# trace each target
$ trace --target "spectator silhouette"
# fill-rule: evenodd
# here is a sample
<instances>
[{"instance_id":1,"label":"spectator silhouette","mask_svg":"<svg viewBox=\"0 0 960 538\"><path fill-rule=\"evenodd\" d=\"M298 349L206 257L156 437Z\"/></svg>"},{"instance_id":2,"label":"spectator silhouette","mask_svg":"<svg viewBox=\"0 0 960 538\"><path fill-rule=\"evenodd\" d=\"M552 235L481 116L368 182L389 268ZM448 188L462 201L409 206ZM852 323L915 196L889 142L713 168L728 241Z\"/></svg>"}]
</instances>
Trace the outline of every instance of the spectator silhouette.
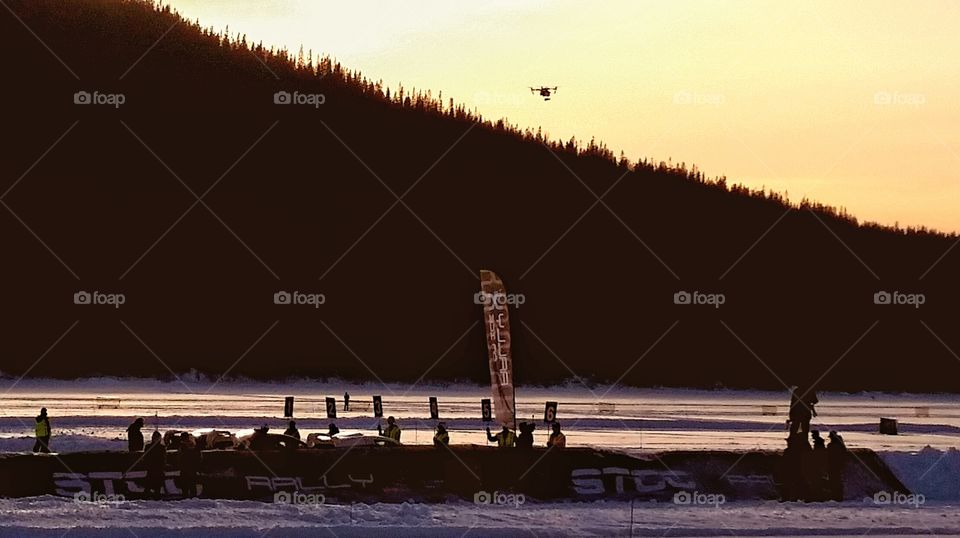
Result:
<instances>
[{"instance_id":1,"label":"spectator silhouette","mask_svg":"<svg viewBox=\"0 0 960 538\"><path fill-rule=\"evenodd\" d=\"M39 415L36 417L35 436L35 444L33 448L33 452L50 453L49 444L51 436L51 428L49 419L46 408L42 408Z\"/></svg>"},{"instance_id":2,"label":"spectator silhouette","mask_svg":"<svg viewBox=\"0 0 960 538\"><path fill-rule=\"evenodd\" d=\"M446 428L445 423L441 422L436 425L436 431L433 440L434 446L436 447L449 446L449 434Z\"/></svg>"},{"instance_id":3,"label":"spectator silhouette","mask_svg":"<svg viewBox=\"0 0 960 538\"><path fill-rule=\"evenodd\" d=\"M566 437L561 431L561 426L559 422L554 422L552 425L552 433L548 436L547 447L565 448L566 444Z\"/></svg>"},{"instance_id":4,"label":"spectator silhouette","mask_svg":"<svg viewBox=\"0 0 960 538\"><path fill-rule=\"evenodd\" d=\"M188 432L181 433L177 457L180 474L180 482L183 495L188 498L197 496L197 484L201 461L201 452L197 444Z\"/></svg>"},{"instance_id":5,"label":"spectator silhouette","mask_svg":"<svg viewBox=\"0 0 960 538\"><path fill-rule=\"evenodd\" d=\"M253 451L268 450L272 448L270 440L271 439L267 436L269 429L265 424L259 428L255 430L249 439L248 444L248 448Z\"/></svg>"},{"instance_id":6,"label":"spectator silhouette","mask_svg":"<svg viewBox=\"0 0 960 538\"><path fill-rule=\"evenodd\" d=\"M518 427L520 432L516 439L516 448L529 449L533 447L534 441L533 432L535 429L535 425L531 423L521 422Z\"/></svg>"},{"instance_id":7,"label":"spectator silhouette","mask_svg":"<svg viewBox=\"0 0 960 538\"><path fill-rule=\"evenodd\" d=\"M805 461L812 450L805 434L793 434L786 439L787 445L782 458L780 471L782 486L782 500L791 501L806 500L810 497L805 472Z\"/></svg>"},{"instance_id":8,"label":"spectator silhouette","mask_svg":"<svg viewBox=\"0 0 960 538\"><path fill-rule=\"evenodd\" d=\"M830 491L830 499L841 502L844 498L843 471L845 466L847 455L847 449L841 436L835 430L829 433L830 444L827 448L828 454L828 471Z\"/></svg>"},{"instance_id":9,"label":"spectator silhouette","mask_svg":"<svg viewBox=\"0 0 960 538\"><path fill-rule=\"evenodd\" d=\"M146 467L146 485L145 489L148 497L155 499L160 499L164 488L165 474L165 461L166 450L162 442L162 437L159 431L153 432L151 442L147 446L143 457Z\"/></svg>"},{"instance_id":10,"label":"spectator silhouette","mask_svg":"<svg viewBox=\"0 0 960 538\"><path fill-rule=\"evenodd\" d=\"M818 398L811 387L805 387L799 386L792 389L789 413L790 423L790 435L801 434L805 437L809 434L811 418L817 416L815 406L818 402Z\"/></svg>"},{"instance_id":11,"label":"spectator silhouette","mask_svg":"<svg viewBox=\"0 0 960 538\"><path fill-rule=\"evenodd\" d=\"M284 431L284 435L286 435L298 439L298 440L302 438L294 420L290 420L288 424L288 428Z\"/></svg>"},{"instance_id":12,"label":"spectator silhouette","mask_svg":"<svg viewBox=\"0 0 960 538\"><path fill-rule=\"evenodd\" d=\"M141 430L144 425L144 420L141 418L137 418L134 422L129 425L127 429L128 445L128 452L139 452L144 450L144 437Z\"/></svg>"},{"instance_id":13,"label":"spectator silhouette","mask_svg":"<svg viewBox=\"0 0 960 538\"><path fill-rule=\"evenodd\" d=\"M821 436L819 430L812 430L811 435L813 442L813 447L814 451L826 449L825 440Z\"/></svg>"}]
</instances>

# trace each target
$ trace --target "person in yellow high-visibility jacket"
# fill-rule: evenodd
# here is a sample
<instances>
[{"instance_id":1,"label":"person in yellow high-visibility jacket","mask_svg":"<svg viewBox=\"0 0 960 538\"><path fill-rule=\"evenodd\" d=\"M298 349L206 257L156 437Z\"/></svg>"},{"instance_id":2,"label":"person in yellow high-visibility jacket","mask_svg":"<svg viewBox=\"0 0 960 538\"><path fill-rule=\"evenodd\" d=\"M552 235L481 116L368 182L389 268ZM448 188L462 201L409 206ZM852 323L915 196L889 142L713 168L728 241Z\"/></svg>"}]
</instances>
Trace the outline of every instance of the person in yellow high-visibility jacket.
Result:
<instances>
[{"instance_id":1,"label":"person in yellow high-visibility jacket","mask_svg":"<svg viewBox=\"0 0 960 538\"><path fill-rule=\"evenodd\" d=\"M492 435L489 428L486 429L488 440L497 442L498 448L513 448L515 444L515 433L506 426L503 426L502 431L495 435Z\"/></svg>"},{"instance_id":2,"label":"person in yellow high-visibility jacket","mask_svg":"<svg viewBox=\"0 0 960 538\"><path fill-rule=\"evenodd\" d=\"M32 452L38 452L49 453L49 443L51 435L51 428L46 408L42 408L39 415L36 418L36 422L35 431L36 441Z\"/></svg>"},{"instance_id":3,"label":"person in yellow high-visibility jacket","mask_svg":"<svg viewBox=\"0 0 960 538\"><path fill-rule=\"evenodd\" d=\"M561 431L561 427L559 422L554 422L552 426L552 432L549 436L547 442L547 447L561 448L565 448L566 444L566 440L565 436Z\"/></svg>"},{"instance_id":4,"label":"person in yellow high-visibility jacket","mask_svg":"<svg viewBox=\"0 0 960 538\"><path fill-rule=\"evenodd\" d=\"M381 431L380 434L385 437L389 438L393 440L398 444L400 444L400 440L401 430L397 424L395 418L391 415L387 420L387 428ZM378 424L378 430L380 430L380 426Z\"/></svg>"},{"instance_id":5,"label":"person in yellow high-visibility jacket","mask_svg":"<svg viewBox=\"0 0 960 538\"><path fill-rule=\"evenodd\" d=\"M449 445L449 434L446 428L445 423L441 422L436 425L436 431L434 436L433 441L435 447L441 447Z\"/></svg>"}]
</instances>

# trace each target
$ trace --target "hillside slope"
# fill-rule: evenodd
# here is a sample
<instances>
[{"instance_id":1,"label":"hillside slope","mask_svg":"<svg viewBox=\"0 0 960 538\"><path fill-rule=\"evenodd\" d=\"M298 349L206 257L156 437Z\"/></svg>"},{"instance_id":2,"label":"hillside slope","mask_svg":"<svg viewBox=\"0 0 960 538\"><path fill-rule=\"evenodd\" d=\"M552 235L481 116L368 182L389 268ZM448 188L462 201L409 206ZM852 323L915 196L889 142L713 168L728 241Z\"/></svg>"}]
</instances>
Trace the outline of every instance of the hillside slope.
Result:
<instances>
[{"instance_id":1,"label":"hillside slope","mask_svg":"<svg viewBox=\"0 0 960 538\"><path fill-rule=\"evenodd\" d=\"M634 384L781 388L783 383L818 379L830 389L956 390L960 361L949 348L960 349L956 325L960 252L952 236L864 226L822 208L789 207L777 199L730 189L677 167L617 164L601 146L575 149L485 122L455 106L391 93L334 64L299 69L284 57L221 38L144 3L115 0L6 0L0 15L0 44L8 51L3 88L5 141L0 214L2 311L1 370L10 376L165 375L194 368L208 373L268 377L303 375L409 380L487 377L479 306L473 303L480 268L496 270L526 302L514 311L516 372L520 383L548 383L576 376ZM873 294L881 290L926 294L923 307L874 305ZM72 295L80 290L125 294L123 306L74 305ZM721 308L673 304L680 290L725 294ZM321 307L272 304L278 290L325 294ZM123 105L76 105L75 92L123 95ZM324 96L320 106L274 104L280 91Z\"/></svg>"}]
</instances>

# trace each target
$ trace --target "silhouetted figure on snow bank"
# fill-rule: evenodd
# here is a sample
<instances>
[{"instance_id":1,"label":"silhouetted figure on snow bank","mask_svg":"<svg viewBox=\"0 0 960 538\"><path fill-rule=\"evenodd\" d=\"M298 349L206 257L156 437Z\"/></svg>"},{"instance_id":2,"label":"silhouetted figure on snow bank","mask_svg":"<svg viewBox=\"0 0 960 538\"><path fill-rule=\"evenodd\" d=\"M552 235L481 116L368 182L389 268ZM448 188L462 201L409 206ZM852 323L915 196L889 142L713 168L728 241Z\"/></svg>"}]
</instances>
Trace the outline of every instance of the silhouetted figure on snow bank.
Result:
<instances>
[{"instance_id":1,"label":"silhouetted figure on snow bank","mask_svg":"<svg viewBox=\"0 0 960 538\"><path fill-rule=\"evenodd\" d=\"M810 423L813 417L817 416L815 406L819 401L812 387L793 387L791 395L791 400L789 413L790 425L790 436L800 433L806 436L810 430Z\"/></svg>"},{"instance_id":2,"label":"silhouetted figure on snow bank","mask_svg":"<svg viewBox=\"0 0 960 538\"><path fill-rule=\"evenodd\" d=\"M144 425L144 420L141 418L137 418L134 422L129 425L127 429L128 445L128 452L139 452L144 450L144 437L141 430Z\"/></svg>"}]
</instances>

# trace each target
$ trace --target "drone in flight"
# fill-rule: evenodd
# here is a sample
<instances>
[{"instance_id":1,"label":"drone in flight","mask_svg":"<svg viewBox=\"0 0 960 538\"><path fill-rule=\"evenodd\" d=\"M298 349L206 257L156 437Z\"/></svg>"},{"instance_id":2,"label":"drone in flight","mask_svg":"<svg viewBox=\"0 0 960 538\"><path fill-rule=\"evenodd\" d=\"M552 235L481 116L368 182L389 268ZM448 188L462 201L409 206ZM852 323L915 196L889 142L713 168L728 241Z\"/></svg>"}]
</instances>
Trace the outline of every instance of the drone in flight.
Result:
<instances>
[{"instance_id":1,"label":"drone in flight","mask_svg":"<svg viewBox=\"0 0 960 538\"><path fill-rule=\"evenodd\" d=\"M538 88L530 87L531 93L538 94L545 99L543 101L549 101L552 95L557 91L558 87L549 87L543 86Z\"/></svg>"}]
</instances>

